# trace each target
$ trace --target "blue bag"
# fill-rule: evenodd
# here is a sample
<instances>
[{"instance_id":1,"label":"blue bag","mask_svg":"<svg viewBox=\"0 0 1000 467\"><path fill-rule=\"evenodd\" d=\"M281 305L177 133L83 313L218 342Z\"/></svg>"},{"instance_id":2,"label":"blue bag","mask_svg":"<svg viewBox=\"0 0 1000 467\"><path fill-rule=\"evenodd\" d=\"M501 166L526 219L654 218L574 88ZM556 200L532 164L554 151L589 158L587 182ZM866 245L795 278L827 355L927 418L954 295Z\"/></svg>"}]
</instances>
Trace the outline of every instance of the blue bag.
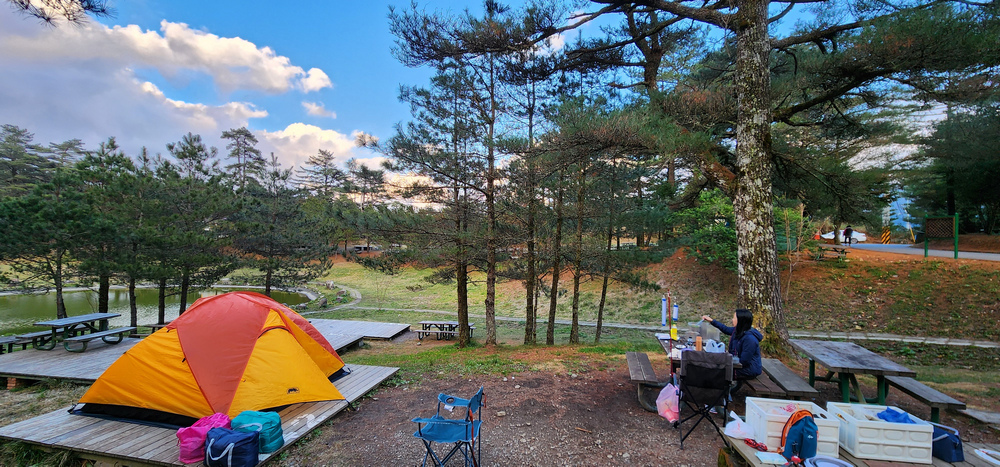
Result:
<instances>
[{"instance_id":1,"label":"blue bag","mask_svg":"<svg viewBox=\"0 0 1000 467\"><path fill-rule=\"evenodd\" d=\"M783 457L791 462L793 456L797 456L802 460L808 459L816 456L818 445L818 428L811 413L807 410L798 410L789 417L784 426L781 439L782 445L781 449Z\"/></svg>"},{"instance_id":2,"label":"blue bag","mask_svg":"<svg viewBox=\"0 0 1000 467\"><path fill-rule=\"evenodd\" d=\"M259 452L263 454L274 452L282 447L284 443L280 415L276 412L243 411L232 420L232 428L237 431L248 432L254 431L259 433Z\"/></svg>"},{"instance_id":3,"label":"blue bag","mask_svg":"<svg viewBox=\"0 0 1000 467\"><path fill-rule=\"evenodd\" d=\"M895 410L888 406L884 411L878 413L877 417L888 422L895 423L899 423L916 424L917 422L913 421L908 413Z\"/></svg>"},{"instance_id":4,"label":"blue bag","mask_svg":"<svg viewBox=\"0 0 1000 467\"><path fill-rule=\"evenodd\" d=\"M213 428L207 434L205 446L205 465L209 467L252 467L258 464L259 436L258 432L239 432L224 428Z\"/></svg>"},{"instance_id":5,"label":"blue bag","mask_svg":"<svg viewBox=\"0 0 1000 467\"><path fill-rule=\"evenodd\" d=\"M933 426L932 449L932 456L951 463L964 462L964 457L963 446L957 430L953 428L931 422Z\"/></svg>"}]
</instances>

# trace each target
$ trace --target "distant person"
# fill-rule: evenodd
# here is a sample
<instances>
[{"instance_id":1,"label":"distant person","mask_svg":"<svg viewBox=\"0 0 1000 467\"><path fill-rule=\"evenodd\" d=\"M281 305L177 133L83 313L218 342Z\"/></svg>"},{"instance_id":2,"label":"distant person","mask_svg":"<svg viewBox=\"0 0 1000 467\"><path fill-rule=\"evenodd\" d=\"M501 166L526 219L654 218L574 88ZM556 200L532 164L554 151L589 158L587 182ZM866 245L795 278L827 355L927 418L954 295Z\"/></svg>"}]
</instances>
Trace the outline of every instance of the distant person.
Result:
<instances>
[{"instance_id":1,"label":"distant person","mask_svg":"<svg viewBox=\"0 0 1000 467\"><path fill-rule=\"evenodd\" d=\"M752 327L753 315L748 309L741 308L735 311L732 318L732 328L706 315L701 316L703 320L710 321L712 325L725 334L731 336L729 344L729 353L739 358L742 368L734 369L734 380L736 384L730 392L734 393L741 388L745 380L754 379L762 373L762 364L760 350L760 343L763 339L762 333Z\"/></svg>"},{"instance_id":2,"label":"distant person","mask_svg":"<svg viewBox=\"0 0 1000 467\"><path fill-rule=\"evenodd\" d=\"M848 245L850 245L853 234L853 230L851 226L849 225L848 225L843 232L844 239L844 243Z\"/></svg>"}]
</instances>

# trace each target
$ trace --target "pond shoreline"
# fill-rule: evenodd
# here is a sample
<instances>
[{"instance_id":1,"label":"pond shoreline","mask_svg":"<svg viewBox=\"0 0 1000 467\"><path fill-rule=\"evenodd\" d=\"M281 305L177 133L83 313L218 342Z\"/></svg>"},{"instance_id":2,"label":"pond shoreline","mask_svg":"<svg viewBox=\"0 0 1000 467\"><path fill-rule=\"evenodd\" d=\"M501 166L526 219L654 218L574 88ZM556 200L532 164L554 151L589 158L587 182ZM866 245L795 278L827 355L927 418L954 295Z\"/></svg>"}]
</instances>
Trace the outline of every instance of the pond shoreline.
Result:
<instances>
[{"instance_id":1,"label":"pond shoreline","mask_svg":"<svg viewBox=\"0 0 1000 467\"><path fill-rule=\"evenodd\" d=\"M25 295L36 295L54 292L55 288L43 288L41 289L33 289L25 291L12 291L10 290L0 291L0 296ZM297 293L305 296L310 301L317 299L319 297L318 293L310 289L298 287L290 289L274 289L289 293ZM209 289L215 288L220 289L228 289L233 288L253 290L263 290L265 286L246 286L227 284L213 284ZM97 292L95 288L81 287L65 287L62 292L71 292L88 291ZM112 285L109 290L127 290L127 286ZM137 289L155 289L157 286L150 285L136 286Z\"/></svg>"}]
</instances>

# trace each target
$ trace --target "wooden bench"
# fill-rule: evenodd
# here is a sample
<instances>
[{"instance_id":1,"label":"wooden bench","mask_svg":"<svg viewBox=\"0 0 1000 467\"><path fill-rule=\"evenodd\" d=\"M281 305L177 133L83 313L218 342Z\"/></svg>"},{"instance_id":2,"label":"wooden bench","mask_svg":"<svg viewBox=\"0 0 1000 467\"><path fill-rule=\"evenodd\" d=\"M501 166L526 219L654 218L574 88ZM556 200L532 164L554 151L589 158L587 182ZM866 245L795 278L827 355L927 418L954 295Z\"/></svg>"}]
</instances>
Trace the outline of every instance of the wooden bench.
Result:
<instances>
[{"instance_id":1,"label":"wooden bench","mask_svg":"<svg viewBox=\"0 0 1000 467\"><path fill-rule=\"evenodd\" d=\"M652 412L657 412L655 401L660 391L667 383L659 381L654 371L646 353L636 352L626 352L626 358L631 380L637 384L637 395L639 403L645 410Z\"/></svg>"},{"instance_id":2,"label":"wooden bench","mask_svg":"<svg viewBox=\"0 0 1000 467\"><path fill-rule=\"evenodd\" d=\"M760 373L756 378L744 381L744 384L751 388L758 396L764 397L783 398L786 396L786 392L765 373Z\"/></svg>"},{"instance_id":3,"label":"wooden bench","mask_svg":"<svg viewBox=\"0 0 1000 467\"><path fill-rule=\"evenodd\" d=\"M0 354L13 352L14 345L21 345L23 350L27 349L27 345L31 343L31 341L25 341L20 339L16 336L4 336L0 338Z\"/></svg>"},{"instance_id":4,"label":"wooden bench","mask_svg":"<svg viewBox=\"0 0 1000 467\"><path fill-rule=\"evenodd\" d=\"M26 350L27 344L31 344L33 347L37 348L42 342L47 340L52 337L52 330L47 330L45 331L39 331L15 336L14 344L18 344L23 346ZM55 334L60 334L64 332L66 328L58 328Z\"/></svg>"},{"instance_id":5,"label":"wooden bench","mask_svg":"<svg viewBox=\"0 0 1000 467\"><path fill-rule=\"evenodd\" d=\"M815 258L817 261L821 261L828 257L834 258L842 261L846 258L849 248L841 246L829 245L818 245L816 251Z\"/></svg>"},{"instance_id":6,"label":"wooden bench","mask_svg":"<svg viewBox=\"0 0 1000 467\"><path fill-rule=\"evenodd\" d=\"M124 339L125 335L135 331L137 327L121 327L104 331L67 338L63 342L64 346L67 351L79 353L85 351L90 341L100 337L103 342L109 344L115 344L119 343ZM71 347L71 343L81 343L83 346L78 349ZM117 334L117 339L109 340L108 338Z\"/></svg>"},{"instance_id":7,"label":"wooden bench","mask_svg":"<svg viewBox=\"0 0 1000 467\"><path fill-rule=\"evenodd\" d=\"M787 396L799 399L804 398L814 398L818 396L818 391L805 380L782 363L780 360L771 358L762 358L762 364L764 372L770 377L770 379L783 389Z\"/></svg>"},{"instance_id":8,"label":"wooden bench","mask_svg":"<svg viewBox=\"0 0 1000 467\"><path fill-rule=\"evenodd\" d=\"M966 404L926 385L910 377L892 376L885 376L888 385L896 387L905 393L931 407L931 414L930 421L937 423L940 421L940 408L961 410L966 408Z\"/></svg>"}]
</instances>

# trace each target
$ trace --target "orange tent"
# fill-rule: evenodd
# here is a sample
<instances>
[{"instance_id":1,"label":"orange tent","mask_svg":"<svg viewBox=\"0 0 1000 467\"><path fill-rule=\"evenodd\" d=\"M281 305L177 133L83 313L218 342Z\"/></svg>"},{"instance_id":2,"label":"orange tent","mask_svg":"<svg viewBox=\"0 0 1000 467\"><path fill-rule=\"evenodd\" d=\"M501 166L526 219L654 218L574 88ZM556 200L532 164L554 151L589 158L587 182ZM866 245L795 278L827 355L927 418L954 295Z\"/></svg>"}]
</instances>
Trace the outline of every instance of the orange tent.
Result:
<instances>
[{"instance_id":1,"label":"orange tent","mask_svg":"<svg viewBox=\"0 0 1000 467\"><path fill-rule=\"evenodd\" d=\"M185 426L202 417L218 412L225 413L232 417L245 410L262 410L303 402L345 399L328 378L343 368L344 364L334 349L318 330L297 313L266 296L251 292L232 292L198 300L182 315L129 350L104 372L81 399L81 412L167 423Z\"/></svg>"}]
</instances>

